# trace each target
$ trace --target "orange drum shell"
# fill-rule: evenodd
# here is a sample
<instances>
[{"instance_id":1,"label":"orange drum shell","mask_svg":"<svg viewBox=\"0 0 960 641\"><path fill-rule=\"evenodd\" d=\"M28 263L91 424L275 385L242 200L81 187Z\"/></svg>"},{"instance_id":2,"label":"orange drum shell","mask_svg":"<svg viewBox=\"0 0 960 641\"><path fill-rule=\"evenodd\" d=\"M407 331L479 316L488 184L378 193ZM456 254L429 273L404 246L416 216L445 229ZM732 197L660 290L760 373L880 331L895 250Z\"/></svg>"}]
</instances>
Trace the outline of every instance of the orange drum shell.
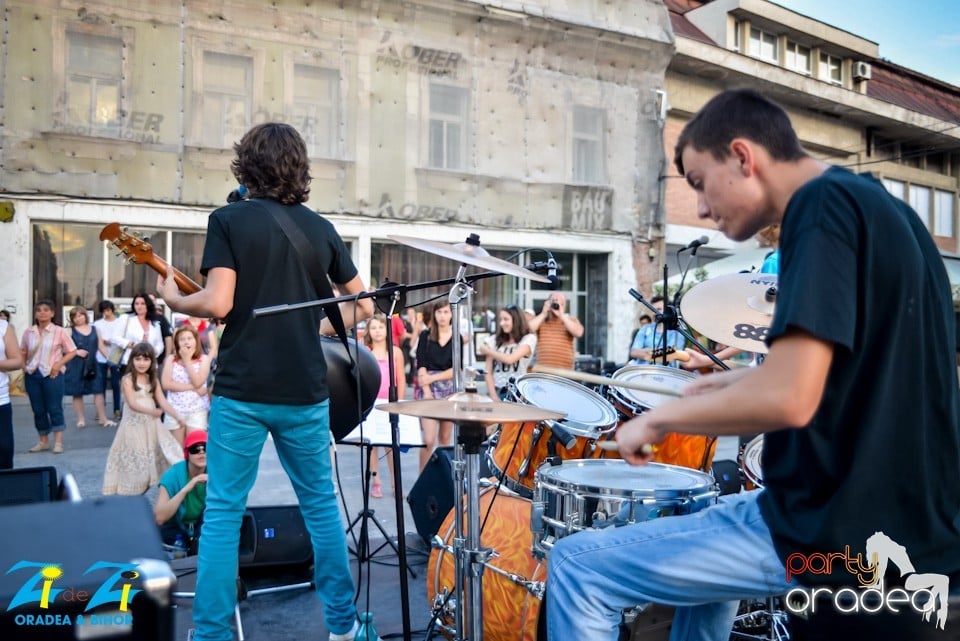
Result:
<instances>
[{"instance_id":1,"label":"orange drum shell","mask_svg":"<svg viewBox=\"0 0 960 641\"><path fill-rule=\"evenodd\" d=\"M549 427L546 423L542 424L542 431L538 442L533 446L533 433L537 422L526 422L522 423L502 423L498 442L492 453L492 465L497 472L503 473L505 477L531 490L530 497L534 488L534 473L548 456L548 443L551 436ZM570 450L557 446L557 456L563 460L569 460L596 457L591 440L583 437L577 437L575 446ZM533 449L526 475L520 478L519 471L532 445ZM522 492L522 489L511 486L515 490Z\"/></svg>"},{"instance_id":2,"label":"orange drum shell","mask_svg":"<svg viewBox=\"0 0 960 641\"><path fill-rule=\"evenodd\" d=\"M709 470L716 450L717 440L705 436L674 433L668 433L664 439L658 443L653 445L654 453L654 462L676 465L702 471ZM594 452L584 458L598 458L617 459L621 458L617 451L603 450L597 448ZM600 440L614 440L616 431Z\"/></svg>"},{"instance_id":3,"label":"orange drum shell","mask_svg":"<svg viewBox=\"0 0 960 641\"><path fill-rule=\"evenodd\" d=\"M531 556L533 540L530 524L531 501L504 493L501 489L481 535L481 546L491 548L500 555L490 560L488 564L534 581L545 581L546 567ZM525 589L493 571L485 569L483 575L483 617L484 639L536 641L540 602ZM427 582L428 602L432 603L435 596L446 588L451 593L454 589L454 558L447 550L433 549L428 563ZM452 509L438 529L447 545L451 545L454 534L454 513ZM480 520L482 524L494 494L493 488L485 488L480 495ZM452 626L454 621L444 620L445 624Z\"/></svg>"}]
</instances>

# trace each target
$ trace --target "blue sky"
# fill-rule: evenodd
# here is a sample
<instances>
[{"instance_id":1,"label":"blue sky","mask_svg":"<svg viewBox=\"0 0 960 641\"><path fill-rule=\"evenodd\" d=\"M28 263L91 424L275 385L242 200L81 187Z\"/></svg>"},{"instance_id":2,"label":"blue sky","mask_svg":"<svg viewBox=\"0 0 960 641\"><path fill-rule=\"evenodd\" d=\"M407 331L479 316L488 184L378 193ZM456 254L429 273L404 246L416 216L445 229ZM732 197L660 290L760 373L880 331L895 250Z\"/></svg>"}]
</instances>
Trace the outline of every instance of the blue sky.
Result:
<instances>
[{"instance_id":1,"label":"blue sky","mask_svg":"<svg viewBox=\"0 0 960 641\"><path fill-rule=\"evenodd\" d=\"M952 0L774 0L776 4L878 43L880 57L960 87L960 2Z\"/></svg>"}]
</instances>

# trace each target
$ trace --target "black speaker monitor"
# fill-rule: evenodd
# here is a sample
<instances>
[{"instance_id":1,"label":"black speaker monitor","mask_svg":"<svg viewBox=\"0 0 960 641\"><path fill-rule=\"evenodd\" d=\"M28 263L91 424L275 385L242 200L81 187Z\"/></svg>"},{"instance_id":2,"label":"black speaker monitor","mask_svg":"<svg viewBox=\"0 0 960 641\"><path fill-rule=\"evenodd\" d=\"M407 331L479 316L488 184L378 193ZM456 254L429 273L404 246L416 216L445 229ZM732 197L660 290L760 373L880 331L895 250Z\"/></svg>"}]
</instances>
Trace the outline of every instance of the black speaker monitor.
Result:
<instances>
[{"instance_id":1,"label":"black speaker monitor","mask_svg":"<svg viewBox=\"0 0 960 641\"><path fill-rule=\"evenodd\" d=\"M243 517L240 536L239 561L241 568L253 568L273 566L306 566L313 562L312 543L298 505L290 506L268 506L248 507Z\"/></svg>"},{"instance_id":2,"label":"black speaker monitor","mask_svg":"<svg viewBox=\"0 0 960 641\"><path fill-rule=\"evenodd\" d=\"M454 489L451 460L452 448L444 447L435 450L408 495L408 501L417 531L423 539L429 543L431 538L437 533L443 521L454 505Z\"/></svg>"},{"instance_id":3,"label":"black speaker monitor","mask_svg":"<svg viewBox=\"0 0 960 641\"><path fill-rule=\"evenodd\" d=\"M5 470L0 470L0 506L13 505L28 503L48 502L56 500L58 495L58 477L56 468L52 466L21 468Z\"/></svg>"}]
</instances>

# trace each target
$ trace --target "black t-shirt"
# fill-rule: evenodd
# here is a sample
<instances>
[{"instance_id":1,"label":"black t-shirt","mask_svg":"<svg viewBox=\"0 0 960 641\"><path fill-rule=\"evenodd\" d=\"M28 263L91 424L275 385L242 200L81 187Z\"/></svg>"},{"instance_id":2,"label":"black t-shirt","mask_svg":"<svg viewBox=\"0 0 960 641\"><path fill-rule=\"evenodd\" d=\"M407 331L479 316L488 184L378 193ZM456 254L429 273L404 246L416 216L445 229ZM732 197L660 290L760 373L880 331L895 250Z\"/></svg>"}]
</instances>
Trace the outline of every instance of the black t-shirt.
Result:
<instances>
[{"instance_id":1,"label":"black t-shirt","mask_svg":"<svg viewBox=\"0 0 960 641\"><path fill-rule=\"evenodd\" d=\"M444 371L453 367L453 337L443 346L429 338L429 329L421 331L417 346L416 353L416 358L417 368L425 368L429 371Z\"/></svg>"},{"instance_id":2,"label":"black t-shirt","mask_svg":"<svg viewBox=\"0 0 960 641\"><path fill-rule=\"evenodd\" d=\"M764 493L759 502L781 559L795 553L842 553L848 545L852 554L864 553L866 538L880 531L904 547L917 571L950 574L960 569L960 448L957 431L960 400L954 355L955 331L951 292L942 260L929 234L914 211L888 193L876 179L834 167L796 192L788 206L782 223L779 292L769 338L773 343L789 328L799 328L835 345L822 403L807 428L767 433L763 454ZM831 577L812 575L797 577L805 584L850 584L856 582L840 561Z\"/></svg>"},{"instance_id":3,"label":"black t-shirt","mask_svg":"<svg viewBox=\"0 0 960 641\"><path fill-rule=\"evenodd\" d=\"M251 311L255 308L316 300L318 296L309 275L294 248L269 211L255 200L236 202L213 212L209 219L201 271L205 276L212 267L232 268L237 274L233 308L228 315L219 351L214 394L247 402L299 405L318 403L328 398L325 363L318 331L323 314L319 306L254 318ZM344 243L330 222L302 205L286 207L288 213L309 239L321 265L334 283L344 284L358 274Z\"/></svg>"}]
</instances>

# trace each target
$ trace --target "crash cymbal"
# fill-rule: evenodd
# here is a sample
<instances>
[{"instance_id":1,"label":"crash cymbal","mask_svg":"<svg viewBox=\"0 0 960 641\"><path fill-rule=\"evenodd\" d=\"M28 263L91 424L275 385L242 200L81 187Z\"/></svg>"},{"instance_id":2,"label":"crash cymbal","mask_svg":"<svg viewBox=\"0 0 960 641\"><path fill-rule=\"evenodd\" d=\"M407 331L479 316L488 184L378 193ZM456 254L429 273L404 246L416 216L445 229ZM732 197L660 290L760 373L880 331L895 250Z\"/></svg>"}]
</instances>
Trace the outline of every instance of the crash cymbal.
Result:
<instances>
[{"instance_id":1,"label":"crash cymbal","mask_svg":"<svg viewBox=\"0 0 960 641\"><path fill-rule=\"evenodd\" d=\"M521 422L551 420L557 420L565 417L566 413L554 412L533 406L507 402L491 402L489 397L481 397L467 400L435 399L428 399L413 401L401 401L376 405L375 409L403 415L462 423L484 423Z\"/></svg>"},{"instance_id":2,"label":"crash cymbal","mask_svg":"<svg viewBox=\"0 0 960 641\"><path fill-rule=\"evenodd\" d=\"M774 311L777 292L777 276L772 274L750 273L740 273L715 277L696 285L685 294L681 302L681 311L685 321L703 335L722 344L757 353L767 353L766 338Z\"/></svg>"},{"instance_id":3,"label":"crash cymbal","mask_svg":"<svg viewBox=\"0 0 960 641\"><path fill-rule=\"evenodd\" d=\"M439 256L488 270L545 283L551 282L548 278L510 262L489 255L487 251L479 245L479 240L475 234L471 234L466 242L454 244L445 243L433 240L397 235L386 236L395 242Z\"/></svg>"}]
</instances>

